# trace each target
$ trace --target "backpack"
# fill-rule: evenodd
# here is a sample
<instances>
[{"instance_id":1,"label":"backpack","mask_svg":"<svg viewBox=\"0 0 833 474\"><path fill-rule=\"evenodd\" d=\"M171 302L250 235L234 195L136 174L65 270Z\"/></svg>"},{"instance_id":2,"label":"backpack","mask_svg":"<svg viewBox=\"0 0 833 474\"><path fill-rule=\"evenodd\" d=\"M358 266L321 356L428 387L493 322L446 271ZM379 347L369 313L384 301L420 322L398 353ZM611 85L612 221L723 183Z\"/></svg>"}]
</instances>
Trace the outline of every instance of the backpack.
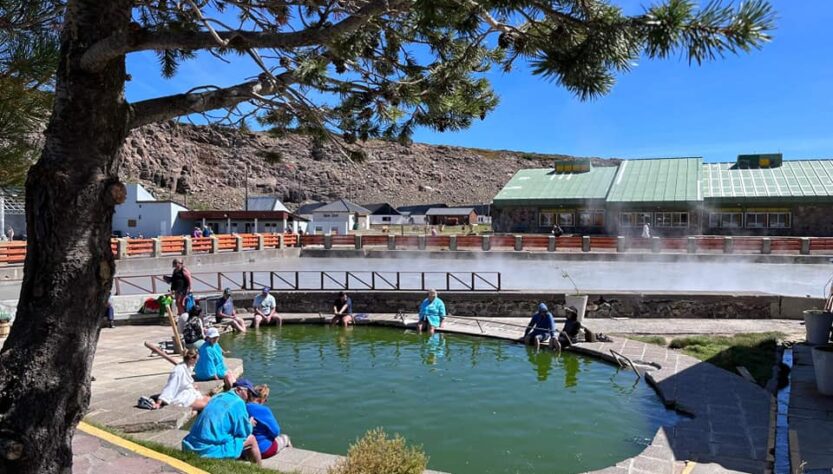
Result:
<instances>
[{"instance_id":1,"label":"backpack","mask_svg":"<svg viewBox=\"0 0 833 474\"><path fill-rule=\"evenodd\" d=\"M196 301L192 293L188 293L186 297L183 302L185 311L188 312L196 305Z\"/></svg>"},{"instance_id":2,"label":"backpack","mask_svg":"<svg viewBox=\"0 0 833 474\"><path fill-rule=\"evenodd\" d=\"M201 331L200 323L198 318L191 318L186 324L183 329L183 333L182 335L186 344L192 344L196 342L202 338Z\"/></svg>"}]
</instances>

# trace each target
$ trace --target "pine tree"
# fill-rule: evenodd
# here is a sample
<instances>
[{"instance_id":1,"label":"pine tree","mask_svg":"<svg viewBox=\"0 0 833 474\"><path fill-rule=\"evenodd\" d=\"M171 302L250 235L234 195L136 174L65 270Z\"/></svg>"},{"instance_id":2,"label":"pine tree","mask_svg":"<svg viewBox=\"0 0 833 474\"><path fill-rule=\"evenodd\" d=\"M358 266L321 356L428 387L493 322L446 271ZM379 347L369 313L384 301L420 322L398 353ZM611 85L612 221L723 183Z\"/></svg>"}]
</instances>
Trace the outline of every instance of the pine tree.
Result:
<instances>
[{"instance_id":1,"label":"pine tree","mask_svg":"<svg viewBox=\"0 0 833 474\"><path fill-rule=\"evenodd\" d=\"M663 58L677 53L696 63L760 47L773 29L773 10L764 0L751 0L735 6L712 2L699 9L691 0L666 0L635 15L627 15L611 0L73 0L63 16L51 114L40 159L30 169L26 182L27 256L16 321L0 355L0 472L59 473L71 467L71 434L88 405L91 363L115 268L109 241L114 206L124 199L125 189L118 176L118 156L130 129L190 114L223 110L219 121L241 124L254 118L280 131L294 129L337 143L355 160L362 157L356 142L377 136L408 142L417 126L443 131L463 129L496 108L498 101L484 73L495 67L508 71L520 65L587 100L610 91L618 74L627 72L638 58ZM216 56L244 55L261 66L261 75L230 87L211 86L129 104L123 94L129 77L124 57L141 51L156 51L163 75L173 76L181 62L192 59L197 51L209 51ZM63 7L62 1L3 2L6 11L19 6L23 13ZM22 35L31 23L0 24L7 34ZM47 86L34 81L25 90L42 91Z\"/></svg>"},{"instance_id":2,"label":"pine tree","mask_svg":"<svg viewBox=\"0 0 833 474\"><path fill-rule=\"evenodd\" d=\"M0 185L21 184L29 167L35 160L40 150L42 132L51 107L51 91L58 55L56 28L60 10L56 6L37 2L29 4L8 0L0 0Z\"/></svg>"}]
</instances>

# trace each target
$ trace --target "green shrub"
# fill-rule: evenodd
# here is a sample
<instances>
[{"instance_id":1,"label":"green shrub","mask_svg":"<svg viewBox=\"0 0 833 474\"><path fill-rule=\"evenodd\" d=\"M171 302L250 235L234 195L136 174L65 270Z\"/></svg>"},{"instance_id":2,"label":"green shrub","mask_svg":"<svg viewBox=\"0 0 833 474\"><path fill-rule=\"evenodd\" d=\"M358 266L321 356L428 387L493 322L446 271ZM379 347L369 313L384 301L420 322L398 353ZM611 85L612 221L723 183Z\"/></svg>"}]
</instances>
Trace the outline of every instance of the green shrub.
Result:
<instances>
[{"instance_id":1,"label":"green shrub","mask_svg":"<svg viewBox=\"0 0 833 474\"><path fill-rule=\"evenodd\" d=\"M408 447L404 438L397 434L389 439L382 428L376 428L369 431L354 444L350 446L347 457L339 462L328 471L332 474L420 474L426 469L428 458L420 447Z\"/></svg>"}]
</instances>

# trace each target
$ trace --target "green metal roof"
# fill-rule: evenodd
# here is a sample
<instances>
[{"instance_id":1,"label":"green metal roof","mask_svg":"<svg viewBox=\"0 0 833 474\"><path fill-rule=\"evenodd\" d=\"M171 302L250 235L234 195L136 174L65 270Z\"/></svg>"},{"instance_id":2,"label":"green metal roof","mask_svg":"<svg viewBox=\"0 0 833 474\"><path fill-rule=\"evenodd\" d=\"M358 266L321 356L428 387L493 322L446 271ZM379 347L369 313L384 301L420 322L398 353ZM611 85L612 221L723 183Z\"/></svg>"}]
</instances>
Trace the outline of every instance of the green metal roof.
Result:
<instances>
[{"instance_id":1,"label":"green metal roof","mask_svg":"<svg viewBox=\"0 0 833 474\"><path fill-rule=\"evenodd\" d=\"M603 200L606 196L617 170L617 167L593 167L589 171L580 173L556 173L552 168L540 169L527 169L519 170L495 197L493 201L497 204L512 205L552 204L554 200L569 201L574 201L598 199Z\"/></svg>"},{"instance_id":2,"label":"green metal roof","mask_svg":"<svg viewBox=\"0 0 833 474\"><path fill-rule=\"evenodd\" d=\"M702 201L703 197L701 187L702 158L669 158L628 160L621 163L607 198L607 202L683 202Z\"/></svg>"},{"instance_id":3,"label":"green metal roof","mask_svg":"<svg viewBox=\"0 0 833 474\"><path fill-rule=\"evenodd\" d=\"M703 195L707 198L762 198L785 197L833 197L833 160L785 160L779 167L764 169L737 169L734 163L721 163L705 164L703 168Z\"/></svg>"}]
</instances>

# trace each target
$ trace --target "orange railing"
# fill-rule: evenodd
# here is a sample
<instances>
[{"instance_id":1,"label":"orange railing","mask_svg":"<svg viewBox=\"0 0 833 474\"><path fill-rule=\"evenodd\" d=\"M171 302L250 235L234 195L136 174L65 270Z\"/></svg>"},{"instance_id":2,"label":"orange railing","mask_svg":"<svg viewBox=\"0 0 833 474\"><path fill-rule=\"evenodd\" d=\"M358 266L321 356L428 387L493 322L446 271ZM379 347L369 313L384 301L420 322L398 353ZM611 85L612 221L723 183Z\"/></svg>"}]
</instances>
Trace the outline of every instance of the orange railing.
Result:
<instances>
[{"instance_id":1,"label":"orange railing","mask_svg":"<svg viewBox=\"0 0 833 474\"><path fill-rule=\"evenodd\" d=\"M323 235L271 234L221 234L213 237L192 238L189 254L186 237L170 236L153 239L138 238L110 239L111 250L117 257L122 250L127 258L169 255L203 254L215 252L248 251L258 249L261 237L264 249L280 248L282 238L284 247L305 246L316 246L353 247L357 242L354 234L331 235L328 239ZM723 236L693 236L689 237L663 237L650 239L635 237L624 238L624 252L686 252L691 250L697 253L782 254L800 254L833 255L833 237L767 237L769 243L765 244L765 237L747 236L732 236L731 240ZM361 246L386 246L390 237L394 237L396 249L417 249L423 241L425 247L448 249L451 244L451 235L429 236L374 234L361 236ZM24 263L26 252L26 242L0 242L0 265L19 264ZM620 250L620 237L596 235L589 237L589 251L594 252L615 252ZM552 236L543 235L520 235L521 251L547 251ZM555 251L574 251L587 250L584 237L577 235L568 235L555 238ZM458 235L455 240L459 250L481 250L485 239L479 235ZM505 250L515 248L517 236L508 234L497 234L490 237L489 248Z\"/></svg>"},{"instance_id":2,"label":"orange railing","mask_svg":"<svg viewBox=\"0 0 833 474\"><path fill-rule=\"evenodd\" d=\"M7 264L15 264L24 262L26 253L26 242L9 242L7 243L0 244L0 263Z\"/></svg>"}]
</instances>

